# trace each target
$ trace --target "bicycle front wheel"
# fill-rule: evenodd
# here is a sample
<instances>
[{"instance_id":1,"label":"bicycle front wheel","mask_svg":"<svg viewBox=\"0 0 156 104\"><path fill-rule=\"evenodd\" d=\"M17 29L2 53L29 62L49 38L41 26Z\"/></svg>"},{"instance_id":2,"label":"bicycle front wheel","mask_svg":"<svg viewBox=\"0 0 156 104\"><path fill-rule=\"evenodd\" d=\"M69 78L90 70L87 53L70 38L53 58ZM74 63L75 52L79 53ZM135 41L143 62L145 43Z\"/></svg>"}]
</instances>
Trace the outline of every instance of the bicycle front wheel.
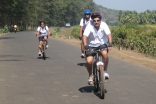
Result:
<instances>
[{"instance_id":1,"label":"bicycle front wheel","mask_svg":"<svg viewBox=\"0 0 156 104\"><path fill-rule=\"evenodd\" d=\"M45 50L46 46L44 43L42 49L43 47L43 59L46 60L46 50L45 52L46 48Z\"/></svg>"},{"instance_id":2,"label":"bicycle front wheel","mask_svg":"<svg viewBox=\"0 0 156 104\"><path fill-rule=\"evenodd\" d=\"M97 92L98 92L99 88L99 84L98 80L97 69L95 62L93 65L93 69L94 81L94 91Z\"/></svg>"},{"instance_id":3,"label":"bicycle front wheel","mask_svg":"<svg viewBox=\"0 0 156 104\"><path fill-rule=\"evenodd\" d=\"M104 67L102 65L97 67L99 68L99 78L100 90L101 98L104 99L105 98L105 94L104 81L104 69L103 71Z\"/></svg>"}]
</instances>

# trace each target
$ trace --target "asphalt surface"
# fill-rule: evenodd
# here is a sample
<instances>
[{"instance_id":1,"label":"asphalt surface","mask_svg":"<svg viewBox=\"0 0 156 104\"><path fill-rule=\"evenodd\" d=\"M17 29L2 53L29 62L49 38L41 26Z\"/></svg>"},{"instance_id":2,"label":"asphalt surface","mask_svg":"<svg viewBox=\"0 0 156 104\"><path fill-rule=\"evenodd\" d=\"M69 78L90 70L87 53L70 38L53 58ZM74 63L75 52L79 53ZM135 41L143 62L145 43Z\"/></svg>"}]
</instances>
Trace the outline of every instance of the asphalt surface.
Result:
<instances>
[{"instance_id":1,"label":"asphalt surface","mask_svg":"<svg viewBox=\"0 0 156 104\"><path fill-rule=\"evenodd\" d=\"M109 81L105 84L106 90L105 99L100 99L99 93L94 93L93 86L89 86L87 83L88 78L88 74L85 67L83 66L84 60L80 58L80 47L78 46L67 43L57 40L53 39L49 39L49 48L47 51L47 60L38 59L38 40L35 36L35 31L28 31L24 32L11 33L7 34L0 37L0 104L156 104L156 71L151 69L130 63L126 62L122 60L110 57L110 61L108 71L110 75Z\"/></svg>"}]
</instances>

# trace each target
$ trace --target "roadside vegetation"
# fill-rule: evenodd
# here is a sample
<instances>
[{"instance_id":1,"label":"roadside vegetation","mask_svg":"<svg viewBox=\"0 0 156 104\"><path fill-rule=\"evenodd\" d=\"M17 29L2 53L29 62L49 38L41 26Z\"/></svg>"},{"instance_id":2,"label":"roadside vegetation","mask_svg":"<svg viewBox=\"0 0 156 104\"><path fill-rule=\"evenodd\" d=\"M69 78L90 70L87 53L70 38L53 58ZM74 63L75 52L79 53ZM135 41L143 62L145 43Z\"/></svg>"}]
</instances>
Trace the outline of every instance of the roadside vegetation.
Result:
<instances>
[{"instance_id":1,"label":"roadside vegetation","mask_svg":"<svg viewBox=\"0 0 156 104\"><path fill-rule=\"evenodd\" d=\"M29 28L27 27L31 27L31 29L35 29L39 24L40 19L41 20L44 20L49 27L51 26L60 27L64 27L66 23L70 23L72 26L78 24L81 17L83 17L83 11L86 9L95 10L95 8L96 4L92 1L94 0L45 0L47 1L43 0L1 0L0 3L0 18L1 16L0 23L0 28L3 29L6 24L11 31L13 27L15 24L19 27L20 30L25 30Z\"/></svg>"},{"instance_id":2,"label":"roadside vegetation","mask_svg":"<svg viewBox=\"0 0 156 104\"><path fill-rule=\"evenodd\" d=\"M153 25L140 25L133 23L127 23L117 26L109 26L111 30L113 37L113 45L120 50L129 50L142 53L146 55L147 56L156 58L156 27ZM79 26L74 26L70 28L54 28L52 32L54 36L52 37L60 37L66 39L78 39L79 35Z\"/></svg>"},{"instance_id":3,"label":"roadside vegetation","mask_svg":"<svg viewBox=\"0 0 156 104\"><path fill-rule=\"evenodd\" d=\"M134 50L140 52L144 54L146 54L146 56L149 56L156 57L156 10L151 11L149 10L146 11L141 13L137 13L136 11L120 11L118 17L118 23L119 23L117 27L111 27L111 28L113 35L113 39L114 45L118 47L118 49Z\"/></svg>"},{"instance_id":4,"label":"roadside vegetation","mask_svg":"<svg viewBox=\"0 0 156 104\"><path fill-rule=\"evenodd\" d=\"M52 27L51 32L52 30L53 36L54 37L61 37L71 39L73 38L78 39L79 35L79 26L76 26L79 24L80 20L83 16L83 12L85 9L89 9L92 11L99 11L102 15L103 18L110 27L113 35L113 40L114 46L121 50L121 49L130 50L136 51L144 54L148 56L156 57L156 10L151 11L149 10L145 10L147 11L140 13L135 12L137 11L120 11L108 9L94 3L93 0L52 0L54 1L48 0L1 0L0 3L0 18L1 16L0 23L0 33L5 33L13 31L13 25L17 24L18 28L18 31L21 31L29 29L36 29L40 20L44 20L49 27ZM72 27L70 28L64 28L66 23L70 23Z\"/></svg>"},{"instance_id":5,"label":"roadside vegetation","mask_svg":"<svg viewBox=\"0 0 156 104\"><path fill-rule=\"evenodd\" d=\"M9 31L8 27L7 26L6 24L4 27L5 28L0 28L0 33L8 33Z\"/></svg>"},{"instance_id":6,"label":"roadside vegetation","mask_svg":"<svg viewBox=\"0 0 156 104\"><path fill-rule=\"evenodd\" d=\"M108 21L111 20L109 21L117 20L117 17L116 17L119 12L119 11L108 9L94 3L93 0L45 0L1 0L0 3L0 18L1 16L0 23L0 28L2 33L5 26L7 26L9 31L13 31L13 26L16 24L18 27L18 31L21 31L31 29L37 29L35 28L39 25L39 21L42 20L44 20L47 26L48 25L50 27L65 27L65 24L68 23L72 26L78 25L81 17L82 18L84 16L83 13L85 9L89 9L92 11L100 11L105 19Z\"/></svg>"},{"instance_id":7,"label":"roadside vegetation","mask_svg":"<svg viewBox=\"0 0 156 104\"><path fill-rule=\"evenodd\" d=\"M129 23L127 24L121 25L117 27L111 27L111 29L113 36L113 42L114 44L119 50L124 49L128 50L132 50L142 53L147 55L145 56L149 56L156 57L156 28L154 27L144 25L146 26L140 26L136 24Z\"/></svg>"}]
</instances>

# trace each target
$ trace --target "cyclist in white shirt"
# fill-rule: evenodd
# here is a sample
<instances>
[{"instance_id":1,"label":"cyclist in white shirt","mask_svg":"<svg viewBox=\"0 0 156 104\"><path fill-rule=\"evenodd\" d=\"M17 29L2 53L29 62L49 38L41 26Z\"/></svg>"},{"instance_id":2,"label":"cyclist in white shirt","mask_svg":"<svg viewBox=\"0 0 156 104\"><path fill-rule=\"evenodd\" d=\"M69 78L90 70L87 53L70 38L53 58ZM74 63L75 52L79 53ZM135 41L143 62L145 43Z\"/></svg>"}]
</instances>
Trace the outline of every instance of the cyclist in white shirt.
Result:
<instances>
[{"instance_id":1,"label":"cyclist in white shirt","mask_svg":"<svg viewBox=\"0 0 156 104\"><path fill-rule=\"evenodd\" d=\"M92 13L91 17L92 21L90 21L90 22L87 26L85 30L83 36L83 40L82 38L84 45L84 46L86 53L86 67L88 71L89 75L88 83L90 84L94 84L93 83L92 66L94 53L91 51L89 50L96 49L94 50L99 49L101 49L101 52L104 64L104 77L105 79L109 79L109 74L107 73L108 61L108 50L111 50L112 46L112 38L110 30L108 26L105 22L101 21L102 17L99 12L95 12L93 13ZM108 46L105 44L109 43L109 45Z\"/></svg>"},{"instance_id":2,"label":"cyclist in white shirt","mask_svg":"<svg viewBox=\"0 0 156 104\"><path fill-rule=\"evenodd\" d=\"M84 31L87 25L90 21L91 20L90 15L91 17L91 11L87 9L87 10L84 11L84 16L85 14L84 18L81 19L80 24L80 35L79 39L82 40L83 34ZM81 52L82 50L81 58L84 58L85 54L84 56L84 46L82 41L81 44Z\"/></svg>"},{"instance_id":3,"label":"cyclist in white shirt","mask_svg":"<svg viewBox=\"0 0 156 104\"><path fill-rule=\"evenodd\" d=\"M39 48L38 52L39 56L43 55L41 53L42 43L43 39L46 40L46 48L50 47L48 45L48 36L50 36L50 32L48 26L45 26L45 22L44 21L40 21L40 25L37 29L37 36L39 39Z\"/></svg>"}]
</instances>

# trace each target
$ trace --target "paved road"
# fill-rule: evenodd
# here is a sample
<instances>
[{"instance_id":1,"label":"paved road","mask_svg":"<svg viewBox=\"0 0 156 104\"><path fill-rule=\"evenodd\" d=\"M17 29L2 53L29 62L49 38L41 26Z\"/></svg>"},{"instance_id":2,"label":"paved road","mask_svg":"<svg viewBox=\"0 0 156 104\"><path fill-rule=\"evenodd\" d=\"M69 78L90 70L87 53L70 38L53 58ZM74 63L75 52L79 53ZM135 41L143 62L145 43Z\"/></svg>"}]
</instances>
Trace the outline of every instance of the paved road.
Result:
<instances>
[{"instance_id":1,"label":"paved road","mask_svg":"<svg viewBox=\"0 0 156 104\"><path fill-rule=\"evenodd\" d=\"M28 31L24 32L11 33L4 35L0 38L0 104L156 104L156 71L151 69L129 63L122 60L110 57L110 62L108 71L110 75L110 80L106 84L106 88L107 92L104 100L101 100L98 93L96 94L93 93L93 87L88 85L87 84L88 75L86 70L84 66L78 65L85 62L85 61L80 58L80 47L67 43L52 39L49 40L49 45L50 47L47 52L48 60L37 59L37 49L38 41L34 34L34 31Z\"/></svg>"}]
</instances>

